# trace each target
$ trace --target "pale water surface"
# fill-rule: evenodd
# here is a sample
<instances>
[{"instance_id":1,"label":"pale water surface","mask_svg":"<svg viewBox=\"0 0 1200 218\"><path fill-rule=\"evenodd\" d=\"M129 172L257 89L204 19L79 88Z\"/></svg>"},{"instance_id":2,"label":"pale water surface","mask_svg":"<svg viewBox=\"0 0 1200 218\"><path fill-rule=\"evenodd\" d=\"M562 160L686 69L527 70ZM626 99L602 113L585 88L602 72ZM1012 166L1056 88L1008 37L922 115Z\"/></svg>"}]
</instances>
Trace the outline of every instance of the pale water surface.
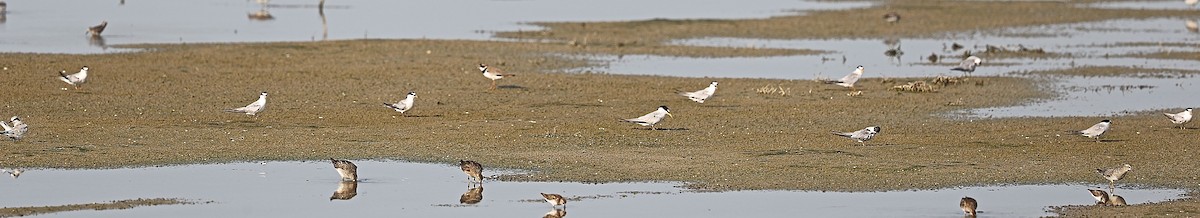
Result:
<instances>
[{"instance_id":1,"label":"pale water surface","mask_svg":"<svg viewBox=\"0 0 1200 218\"><path fill-rule=\"evenodd\" d=\"M962 217L957 205L961 197L970 196L979 200L983 217L1031 217L1051 215L1044 210L1053 205L1089 205L1095 203L1086 189L1108 184L1020 185L958 188L916 191L859 192L770 191L701 192L678 188L682 183L662 182L588 184L564 182L521 182L485 181L482 201L476 204L461 204L458 198L469 190L465 175L449 164L430 164L389 161L358 160L360 177L355 196L348 200L330 200L331 195L339 188L339 178L329 162L276 162L194 165L140 168L79 170L35 169L26 171L19 179L0 178L0 187L5 191L0 207L24 207L88 203L141 198L179 198L214 202L204 204L139 207L125 210L79 211L48 214L41 217L377 217L390 216L413 217L539 217L553 209L540 198L539 192L559 193L570 198L580 198L567 203L568 217L876 217ZM1119 187L1116 192L1132 204L1178 199L1184 190ZM495 171L485 171L485 175L492 175Z\"/></svg>"}]
</instances>

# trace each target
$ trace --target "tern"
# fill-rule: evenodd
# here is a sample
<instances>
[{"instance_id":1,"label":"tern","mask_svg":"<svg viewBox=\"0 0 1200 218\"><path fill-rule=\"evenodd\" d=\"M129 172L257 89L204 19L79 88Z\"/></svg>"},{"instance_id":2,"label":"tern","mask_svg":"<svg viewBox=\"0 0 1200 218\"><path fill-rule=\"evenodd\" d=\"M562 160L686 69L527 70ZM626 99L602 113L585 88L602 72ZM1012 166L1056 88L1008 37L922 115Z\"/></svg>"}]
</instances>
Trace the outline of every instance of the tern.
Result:
<instances>
[{"instance_id":1,"label":"tern","mask_svg":"<svg viewBox=\"0 0 1200 218\"><path fill-rule=\"evenodd\" d=\"M704 103L705 99L706 100L714 95L717 88L718 82L713 80L708 87L704 89L693 92L686 92L678 93L682 96L688 97L689 99L699 103Z\"/></svg>"},{"instance_id":2,"label":"tern","mask_svg":"<svg viewBox=\"0 0 1200 218\"><path fill-rule=\"evenodd\" d=\"M1183 125L1184 123L1189 122L1192 117L1192 108L1187 108L1182 112L1171 114L1173 113L1164 113L1165 116L1173 123L1178 125L1182 129L1186 128Z\"/></svg>"},{"instance_id":3,"label":"tern","mask_svg":"<svg viewBox=\"0 0 1200 218\"><path fill-rule=\"evenodd\" d=\"M237 113L244 113L248 115L255 115L258 113L262 112L265 108L268 92L262 92L257 100L250 104L244 107L239 108L227 109L223 110L226 112Z\"/></svg>"},{"instance_id":4,"label":"tern","mask_svg":"<svg viewBox=\"0 0 1200 218\"><path fill-rule=\"evenodd\" d=\"M409 92L406 98L394 104L382 103L386 106L393 109L398 112L403 113L411 109L413 105L414 100L417 96L415 92Z\"/></svg>"},{"instance_id":5,"label":"tern","mask_svg":"<svg viewBox=\"0 0 1200 218\"><path fill-rule=\"evenodd\" d=\"M865 146L865 142L870 140L877 134L881 132L881 127L877 126L871 126L858 131L850 132L844 132L832 131L832 134L845 137L856 140L861 143Z\"/></svg>"},{"instance_id":6,"label":"tern","mask_svg":"<svg viewBox=\"0 0 1200 218\"><path fill-rule=\"evenodd\" d=\"M80 89L81 85L87 82L89 67L84 65L80 70L80 71L74 74L67 74L65 70L60 72L59 79L71 85L76 89Z\"/></svg>"},{"instance_id":7,"label":"tern","mask_svg":"<svg viewBox=\"0 0 1200 218\"><path fill-rule=\"evenodd\" d=\"M0 120L0 126L2 126L4 130L1 134L8 137L14 141L20 140L28 130L28 125L22 121L16 116L10 117L10 123L6 123Z\"/></svg>"},{"instance_id":8,"label":"tern","mask_svg":"<svg viewBox=\"0 0 1200 218\"><path fill-rule=\"evenodd\" d=\"M964 59L957 67L950 69L956 71L961 71L969 74L974 72L977 66L982 63L982 59L975 56L970 56Z\"/></svg>"},{"instance_id":9,"label":"tern","mask_svg":"<svg viewBox=\"0 0 1200 218\"><path fill-rule=\"evenodd\" d=\"M1079 131L1077 133L1084 136L1091 138L1096 138L1098 143L1101 141L1100 136L1106 132L1110 127L1111 121L1106 119L1101 121L1100 123L1095 124L1087 129Z\"/></svg>"},{"instance_id":10,"label":"tern","mask_svg":"<svg viewBox=\"0 0 1200 218\"><path fill-rule=\"evenodd\" d=\"M651 130L655 130L654 125L660 122L667 116L674 117L670 113L668 106L661 106L655 111L647 114L637 118L627 119L621 120L625 122L630 122L644 126L650 126Z\"/></svg>"},{"instance_id":11,"label":"tern","mask_svg":"<svg viewBox=\"0 0 1200 218\"><path fill-rule=\"evenodd\" d=\"M860 66L856 67L856 70L838 80L823 81L827 84L833 84L853 89L854 85L864 72L864 67L860 65Z\"/></svg>"}]
</instances>

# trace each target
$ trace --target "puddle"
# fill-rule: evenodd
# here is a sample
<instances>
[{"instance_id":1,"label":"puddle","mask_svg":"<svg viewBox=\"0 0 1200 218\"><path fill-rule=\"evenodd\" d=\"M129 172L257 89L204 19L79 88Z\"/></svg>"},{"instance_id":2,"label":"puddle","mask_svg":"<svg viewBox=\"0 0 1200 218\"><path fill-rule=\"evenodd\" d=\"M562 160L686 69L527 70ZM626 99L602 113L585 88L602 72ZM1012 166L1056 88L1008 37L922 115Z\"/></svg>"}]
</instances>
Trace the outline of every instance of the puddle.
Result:
<instances>
[{"instance_id":1,"label":"puddle","mask_svg":"<svg viewBox=\"0 0 1200 218\"><path fill-rule=\"evenodd\" d=\"M0 186L6 190L0 201L1 207L43 206L157 197L192 199L213 202L205 204L142 207L124 210L62 212L49 215L58 217L340 217L396 215L410 217L528 217L541 216L553 210L539 197L538 192L560 193L575 200L567 204L568 217L716 217L793 216L797 214L820 217L861 217L885 214L889 217L962 217L956 203L963 195L979 199L983 216L1008 217L1030 217L1052 215L1045 211L1049 205L1089 205L1095 202L1086 189L1107 184L1033 185L958 188L925 191L857 192L767 191L695 192L679 188L680 183L617 183L601 184L489 181L484 184L483 199L477 204L461 204L460 197L468 192L466 177L455 166L387 161L356 161L362 181L357 184L356 194L347 200L329 200L340 187L339 179L329 163L323 162L290 162L246 163L101 170L28 170L18 179L0 178ZM1126 189L1120 186L1116 192L1132 204L1163 201L1178 198L1185 191L1172 189Z\"/></svg>"},{"instance_id":2,"label":"puddle","mask_svg":"<svg viewBox=\"0 0 1200 218\"><path fill-rule=\"evenodd\" d=\"M1200 35L1187 30L1182 19L1149 19L1145 20L1124 20L1013 28L993 32L953 35L938 39L895 39L779 40L728 38L712 38L680 40L675 44L753 48L798 48L822 50L829 53L813 55L754 58L690 58L637 55L588 57L602 60L603 66L576 71L596 71L617 74L644 74L695 77L736 77L796 79L839 78L860 64L868 69L864 77L912 77L959 76L963 73L948 70L957 64L960 55L967 49L979 55L990 45L1013 51L1020 48L1039 49L1064 55L1048 58L990 58L984 53L985 61L972 75L1009 75L1015 72L1061 69L1088 66L1116 66L1163 69L1189 70L1200 69L1200 61L1188 60L1170 60L1121 57L1134 54L1168 51L1196 51L1200 41ZM1139 99L1187 98L1187 90L1196 90L1200 78L1190 77L1167 80L1124 79L1115 77L1104 80L1115 85L1138 85L1142 83L1153 83L1180 91L1150 91L1145 95L1131 95L1120 93L1104 93L1100 94L1063 91L1064 96L1058 100L999 110L973 111L980 116L1081 116L1104 115L1124 111L1185 107L1180 105L1146 104L1134 105L1126 104L1085 106L1092 102L1124 102ZM1090 86L1097 79L1064 79L1052 87ZM885 51L899 47L903 54L896 56L886 56ZM940 62L932 63L926 58L932 54L942 55ZM962 50L951 49L954 43L964 45ZM1046 108L1075 108L1071 110L1050 110Z\"/></svg>"},{"instance_id":3,"label":"puddle","mask_svg":"<svg viewBox=\"0 0 1200 218\"><path fill-rule=\"evenodd\" d=\"M1162 0L1158 1L1126 1L1104 2L1088 4L1087 6L1097 8L1122 9L1143 9L1166 10L1195 10L1200 9L1195 5L1189 5L1184 2L1186 1L1178 0Z\"/></svg>"},{"instance_id":4,"label":"puddle","mask_svg":"<svg viewBox=\"0 0 1200 218\"><path fill-rule=\"evenodd\" d=\"M0 23L0 52L85 53L115 52L120 50L108 49L108 45L142 43L308 41L328 39L393 38L489 39L494 31L530 30L538 28L521 23L539 21L601 21L667 18L701 18L718 19L751 18L798 14L804 11L866 7L872 4L867 2L780 1L774 0L722 1L708 0L686 4L665 0L624 0L602 1L572 0L512 0L406 1L339 0L326 2L324 10L318 10L318 0L166 0L144 1L48 0L27 1L10 0L5 21ZM101 40L90 40L85 35L86 27L98 24L104 19L110 23Z\"/></svg>"}]
</instances>

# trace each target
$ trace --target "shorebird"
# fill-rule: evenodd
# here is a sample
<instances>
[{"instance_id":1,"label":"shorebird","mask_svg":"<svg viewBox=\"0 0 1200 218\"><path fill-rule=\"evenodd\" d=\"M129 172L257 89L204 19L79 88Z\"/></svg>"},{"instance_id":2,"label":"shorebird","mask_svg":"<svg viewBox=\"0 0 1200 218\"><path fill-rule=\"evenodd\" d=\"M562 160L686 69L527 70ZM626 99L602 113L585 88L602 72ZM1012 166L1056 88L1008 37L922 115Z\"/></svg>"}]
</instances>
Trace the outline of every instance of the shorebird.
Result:
<instances>
[{"instance_id":1,"label":"shorebird","mask_svg":"<svg viewBox=\"0 0 1200 218\"><path fill-rule=\"evenodd\" d=\"M856 67L856 70L838 80L833 80L823 81L827 84L833 84L853 89L854 85L864 72L864 67L860 65Z\"/></svg>"},{"instance_id":2,"label":"shorebird","mask_svg":"<svg viewBox=\"0 0 1200 218\"><path fill-rule=\"evenodd\" d=\"M1199 1L1200 3L1200 0L1184 0L1185 4L1186 4L1190 6L1195 6Z\"/></svg>"},{"instance_id":3,"label":"shorebird","mask_svg":"<svg viewBox=\"0 0 1200 218\"><path fill-rule=\"evenodd\" d=\"M714 95L717 88L718 82L713 80L708 87L694 92L683 92L679 93L679 95L687 97L691 100L696 101L694 102L702 103L713 95Z\"/></svg>"},{"instance_id":4,"label":"shorebird","mask_svg":"<svg viewBox=\"0 0 1200 218\"><path fill-rule=\"evenodd\" d=\"M870 140L877 134L881 132L881 127L877 126L871 126L858 131L850 132L845 132L831 131L832 134L841 136L856 140L861 143L865 147L865 142Z\"/></svg>"},{"instance_id":5,"label":"shorebird","mask_svg":"<svg viewBox=\"0 0 1200 218\"><path fill-rule=\"evenodd\" d=\"M1110 192L1115 188L1115 181L1120 180L1127 172L1132 170L1131 165L1125 164L1121 167L1109 169L1096 169L1096 173L1097 173L1101 176L1110 181Z\"/></svg>"},{"instance_id":6,"label":"shorebird","mask_svg":"<svg viewBox=\"0 0 1200 218\"><path fill-rule=\"evenodd\" d=\"M478 186L476 187L470 188L467 192L463 193L460 197L460 203L465 204L476 204L482 201L483 197L483 186Z\"/></svg>"},{"instance_id":7,"label":"shorebird","mask_svg":"<svg viewBox=\"0 0 1200 218\"><path fill-rule=\"evenodd\" d=\"M1113 206L1126 206L1128 205L1123 197L1119 195L1111 195L1109 201L1108 205Z\"/></svg>"},{"instance_id":8,"label":"shorebird","mask_svg":"<svg viewBox=\"0 0 1200 218\"><path fill-rule=\"evenodd\" d=\"M357 195L357 181L340 181L338 187L335 191L330 197L330 201L335 200L349 200Z\"/></svg>"},{"instance_id":9,"label":"shorebird","mask_svg":"<svg viewBox=\"0 0 1200 218\"><path fill-rule=\"evenodd\" d=\"M491 89L493 90L497 88L496 80L502 79L506 77L517 76L513 74L506 74L502 73L497 70L493 70L484 64L480 64L479 69L482 73L484 77L492 80L492 84Z\"/></svg>"},{"instance_id":10,"label":"shorebird","mask_svg":"<svg viewBox=\"0 0 1200 218\"><path fill-rule=\"evenodd\" d=\"M4 1L0 1L0 14L2 14L6 13L7 5L8 4Z\"/></svg>"},{"instance_id":11,"label":"shorebird","mask_svg":"<svg viewBox=\"0 0 1200 218\"><path fill-rule=\"evenodd\" d=\"M1190 121L1192 117L1192 108L1187 108L1182 112L1177 113L1171 114L1173 113L1163 113L1173 123L1179 125L1180 129L1185 129L1183 124Z\"/></svg>"},{"instance_id":12,"label":"shorebird","mask_svg":"<svg viewBox=\"0 0 1200 218\"><path fill-rule=\"evenodd\" d=\"M417 96L415 92L409 92L406 97L406 98L394 104L382 103L386 106L393 109L398 112L403 113L411 109L413 105L414 100Z\"/></svg>"},{"instance_id":13,"label":"shorebird","mask_svg":"<svg viewBox=\"0 0 1200 218\"><path fill-rule=\"evenodd\" d=\"M28 125L22 121L16 116L10 117L10 123L6 123L0 120L0 126L2 126L4 130L1 134L9 138L14 141L20 140L28 130ZM19 174L19 170L17 173Z\"/></svg>"},{"instance_id":14,"label":"shorebird","mask_svg":"<svg viewBox=\"0 0 1200 218\"><path fill-rule=\"evenodd\" d=\"M888 23L893 23L891 24L897 23L900 21L901 17L897 12L890 12L883 15L883 19Z\"/></svg>"},{"instance_id":15,"label":"shorebird","mask_svg":"<svg viewBox=\"0 0 1200 218\"><path fill-rule=\"evenodd\" d=\"M970 216L974 216L978 213L977 212L976 210L978 205L976 200L974 198L968 197L963 197L960 201L960 207L964 212L965 213Z\"/></svg>"},{"instance_id":16,"label":"shorebird","mask_svg":"<svg viewBox=\"0 0 1200 218\"><path fill-rule=\"evenodd\" d=\"M331 161L334 166L335 170L338 172L341 177L342 181L357 181L357 169L356 165L351 162L347 160L341 160L330 158Z\"/></svg>"},{"instance_id":17,"label":"shorebird","mask_svg":"<svg viewBox=\"0 0 1200 218\"><path fill-rule=\"evenodd\" d=\"M59 79L71 85L76 89L80 89L81 85L87 82L88 72L90 68L84 65L80 70L80 71L74 74L67 74L65 70L60 71Z\"/></svg>"},{"instance_id":18,"label":"shorebird","mask_svg":"<svg viewBox=\"0 0 1200 218\"><path fill-rule=\"evenodd\" d=\"M462 172L469 176L469 180L471 180L473 184L476 183L482 184L483 177L482 174L483 168L481 164L477 162L469 160L460 160L460 168Z\"/></svg>"},{"instance_id":19,"label":"shorebird","mask_svg":"<svg viewBox=\"0 0 1200 218\"><path fill-rule=\"evenodd\" d=\"M107 21L101 21L103 22L98 25L89 27L87 31L88 34L92 37L99 37L101 34L105 29L107 25Z\"/></svg>"},{"instance_id":20,"label":"shorebird","mask_svg":"<svg viewBox=\"0 0 1200 218\"><path fill-rule=\"evenodd\" d=\"M961 61L957 67L951 69L951 70L964 72L968 74L973 73L978 65L982 64L982 59L975 56L971 56Z\"/></svg>"},{"instance_id":21,"label":"shorebird","mask_svg":"<svg viewBox=\"0 0 1200 218\"><path fill-rule=\"evenodd\" d=\"M554 194L540 193L546 201L554 207L561 205L565 205L567 203L565 198L562 196L558 194Z\"/></svg>"},{"instance_id":22,"label":"shorebird","mask_svg":"<svg viewBox=\"0 0 1200 218\"><path fill-rule=\"evenodd\" d=\"M268 92L262 92L257 100L248 105L244 107L229 109L225 109L224 112L239 113L244 113L248 115L255 115L258 113L262 112L265 108Z\"/></svg>"},{"instance_id":23,"label":"shorebird","mask_svg":"<svg viewBox=\"0 0 1200 218\"><path fill-rule=\"evenodd\" d=\"M553 209L545 214L543 217L544 218L561 218L565 217L566 213L566 211L561 209Z\"/></svg>"},{"instance_id":24,"label":"shorebird","mask_svg":"<svg viewBox=\"0 0 1200 218\"><path fill-rule=\"evenodd\" d=\"M674 116L671 115L667 106L661 106L655 111L647 114L637 118L627 119L621 120L625 122L630 122L644 126L649 126L653 130L657 129L653 126L660 122L667 116Z\"/></svg>"},{"instance_id":25,"label":"shorebird","mask_svg":"<svg viewBox=\"0 0 1200 218\"><path fill-rule=\"evenodd\" d=\"M1091 193L1092 197L1098 201L1097 204L1107 204L1110 200L1108 193L1102 190L1098 189L1089 189L1087 190Z\"/></svg>"},{"instance_id":26,"label":"shorebird","mask_svg":"<svg viewBox=\"0 0 1200 218\"><path fill-rule=\"evenodd\" d=\"M1102 122L1095 124L1087 129L1076 132L1079 134L1091 138L1096 138L1098 143L1101 141L1100 136L1108 130L1111 123L1108 119L1100 121Z\"/></svg>"},{"instance_id":27,"label":"shorebird","mask_svg":"<svg viewBox=\"0 0 1200 218\"><path fill-rule=\"evenodd\" d=\"M5 169L4 173L8 173L12 178L17 179L23 172L23 170L21 169L14 169L10 171L6 170Z\"/></svg>"}]
</instances>

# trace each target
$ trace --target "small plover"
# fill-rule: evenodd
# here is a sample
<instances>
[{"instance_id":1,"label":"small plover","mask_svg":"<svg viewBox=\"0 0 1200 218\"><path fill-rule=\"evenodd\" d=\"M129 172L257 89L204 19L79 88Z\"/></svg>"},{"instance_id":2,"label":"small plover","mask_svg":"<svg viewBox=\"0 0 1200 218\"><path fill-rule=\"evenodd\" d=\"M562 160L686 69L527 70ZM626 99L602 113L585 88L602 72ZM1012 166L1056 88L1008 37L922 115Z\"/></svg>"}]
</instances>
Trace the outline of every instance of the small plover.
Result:
<instances>
[{"instance_id":1,"label":"small plover","mask_svg":"<svg viewBox=\"0 0 1200 218\"><path fill-rule=\"evenodd\" d=\"M668 106L661 106L655 111L647 114L637 118L627 119L621 120L625 122L630 122L644 126L649 126L653 130L657 129L653 126L660 122L667 116L671 116Z\"/></svg>"},{"instance_id":2,"label":"small plover","mask_svg":"<svg viewBox=\"0 0 1200 218\"><path fill-rule=\"evenodd\" d=\"M1125 200L1122 196L1113 194L1114 195L1111 195L1109 200L1108 205L1113 206L1126 206L1128 205Z\"/></svg>"},{"instance_id":3,"label":"small plover","mask_svg":"<svg viewBox=\"0 0 1200 218\"><path fill-rule=\"evenodd\" d=\"M893 23L891 24L897 23L900 21L901 17L897 12L890 12L883 15L883 19L888 23Z\"/></svg>"},{"instance_id":4,"label":"small plover","mask_svg":"<svg viewBox=\"0 0 1200 218\"><path fill-rule=\"evenodd\" d=\"M1115 188L1115 182L1121 179L1127 172L1132 170L1132 166L1128 164L1124 164L1123 166L1117 168L1107 169L1095 169L1096 173L1105 178L1105 179L1110 181L1110 192Z\"/></svg>"},{"instance_id":5,"label":"small plover","mask_svg":"<svg viewBox=\"0 0 1200 218\"><path fill-rule=\"evenodd\" d=\"M1092 126L1085 130L1077 131L1077 133L1083 136L1091 138L1096 138L1097 142L1101 142L1100 136L1106 132L1110 127L1111 121L1106 119Z\"/></svg>"},{"instance_id":6,"label":"small plover","mask_svg":"<svg viewBox=\"0 0 1200 218\"><path fill-rule=\"evenodd\" d=\"M74 74L67 74L65 70L60 71L59 79L71 85L76 89L80 89L81 85L87 82L89 67L87 66L83 66L80 71Z\"/></svg>"},{"instance_id":7,"label":"small plover","mask_svg":"<svg viewBox=\"0 0 1200 218\"><path fill-rule=\"evenodd\" d=\"M977 208L978 204L976 200L976 199L969 197L963 197L960 201L960 207L964 212L966 214L970 216L975 216L977 213Z\"/></svg>"},{"instance_id":8,"label":"small plover","mask_svg":"<svg viewBox=\"0 0 1200 218\"><path fill-rule=\"evenodd\" d=\"M694 92L683 92L679 93L679 95L687 97L691 100L696 101L694 102L702 103L706 100L714 95L717 88L718 82L713 80L708 87Z\"/></svg>"},{"instance_id":9,"label":"small plover","mask_svg":"<svg viewBox=\"0 0 1200 218\"><path fill-rule=\"evenodd\" d=\"M0 120L0 126L4 127L4 131L0 133L14 141L20 140L28 130L28 125L23 122L19 117L15 116L10 118L10 123L6 123Z\"/></svg>"},{"instance_id":10,"label":"small plover","mask_svg":"<svg viewBox=\"0 0 1200 218\"><path fill-rule=\"evenodd\" d=\"M335 200L349 200L357 195L357 187L358 181L340 181L338 187L335 191L330 197L330 201Z\"/></svg>"},{"instance_id":11,"label":"small plover","mask_svg":"<svg viewBox=\"0 0 1200 218\"><path fill-rule=\"evenodd\" d=\"M484 64L480 64L479 69L482 73L484 77L492 80L492 84L491 89L496 89L497 87L496 80L502 79L506 77L517 76L513 74L506 74L502 73L497 70L490 68Z\"/></svg>"},{"instance_id":12,"label":"small plover","mask_svg":"<svg viewBox=\"0 0 1200 218\"><path fill-rule=\"evenodd\" d=\"M462 172L469 176L469 180L471 180L473 184L476 183L482 184L483 176L482 177L483 166L479 163L474 161L468 160L460 160L460 168Z\"/></svg>"},{"instance_id":13,"label":"small plover","mask_svg":"<svg viewBox=\"0 0 1200 218\"><path fill-rule=\"evenodd\" d=\"M554 207L561 205L565 205L567 203L566 199L562 196L558 194L554 194L540 193L546 201Z\"/></svg>"},{"instance_id":14,"label":"small plover","mask_svg":"<svg viewBox=\"0 0 1200 218\"><path fill-rule=\"evenodd\" d=\"M864 67L860 65L855 68L857 69L849 74L838 80L833 80L823 81L827 84L833 84L853 89L856 82L857 82L864 72Z\"/></svg>"},{"instance_id":15,"label":"small plover","mask_svg":"<svg viewBox=\"0 0 1200 218\"><path fill-rule=\"evenodd\" d=\"M865 147L865 142L870 140L877 134L881 132L881 127L877 126L871 126L858 131L850 132L844 132L832 131L831 133L835 135L841 136L856 140L861 143Z\"/></svg>"},{"instance_id":16,"label":"small plover","mask_svg":"<svg viewBox=\"0 0 1200 218\"><path fill-rule=\"evenodd\" d=\"M960 71L964 72L968 74L973 73L978 65L982 64L982 59L975 56L970 56L965 59L956 67L950 70L956 71Z\"/></svg>"},{"instance_id":17,"label":"small plover","mask_svg":"<svg viewBox=\"0 0 1200 218\"><path fill-rule=\"evenodd\" d=\"M1110 200L1108 193L1102 190L1098 189L1088 189L1093 198L1097 200L1097 204L1107 204Z\"/></svg>"},{"instance_id":18,"label":"small plover","mask_svg":"<svg viewBox=\"0 0 1200 218\"><path fill-rule=\"evenodd\" d=\"M1179 125L1180 129L1186 129L1183 125L1184 123L1189 122L1192 117L1192 108L1187 108L1182 112L1177 113L1171 114L1173 113L1163 113L1172 123Z\"/></svg>"},{"instance_id":19,"label":"small plover","mask_svg":"<svg viewBox=\"0 0 1200 218\"><path fill-rule=\"evenodd\" d=\"M409 92L406 97L406 98L394 104L382 103L386 106L393 109L398 112L403 113L411 109L412 109L414 101L417 96L415 92Z\"/></svg>"},{"instance_id":20,"label":"small plover","mask_svg":"<svg viewBox=\"0 0 1200 218\"><path fill-rule=\"evenodd\" d=\"M477 186L475 187L469 188L467 192L463 193L460 197L460 204L476 204L482 201L483 197L483 186Z\"/></svg>"},{"instance_id":21,"label":"small plover","mask_svg":"<svg viewBox=\"0 0 1200 218\"><path fill-rule=\"evenodd\" d=\"M101 21L103 22L98 25L89 27L87 31L88 35L92 37L99 37L101 34L105 29L107 25L107 21Z\"/></svg>"},{"instance_id":22,"label":"small plover","mask_svg":"<svg viewBox=\"0 0 1200 218\"><path fill-rule=\"evenodd\" d=\"M225 109L224 112L239 113L244 113L248 115L255 115L261 112L265 109L265 105L267 100L268 92L262 92L257 100L248 105L244 107L229 109Z\"/></svg>"},{"instance_id":23,"label":"small plover","mask_svg":"<svg viewBox=\"0 0 1200 218\"><path fill-rule=\"evenodd\" d=\"M351 162L347 160L341 160L330 158L331 161L334 166L335 170L339 173L342 181L357 181L357 169L356 165Z\"/></svg>"}]
</instances>

